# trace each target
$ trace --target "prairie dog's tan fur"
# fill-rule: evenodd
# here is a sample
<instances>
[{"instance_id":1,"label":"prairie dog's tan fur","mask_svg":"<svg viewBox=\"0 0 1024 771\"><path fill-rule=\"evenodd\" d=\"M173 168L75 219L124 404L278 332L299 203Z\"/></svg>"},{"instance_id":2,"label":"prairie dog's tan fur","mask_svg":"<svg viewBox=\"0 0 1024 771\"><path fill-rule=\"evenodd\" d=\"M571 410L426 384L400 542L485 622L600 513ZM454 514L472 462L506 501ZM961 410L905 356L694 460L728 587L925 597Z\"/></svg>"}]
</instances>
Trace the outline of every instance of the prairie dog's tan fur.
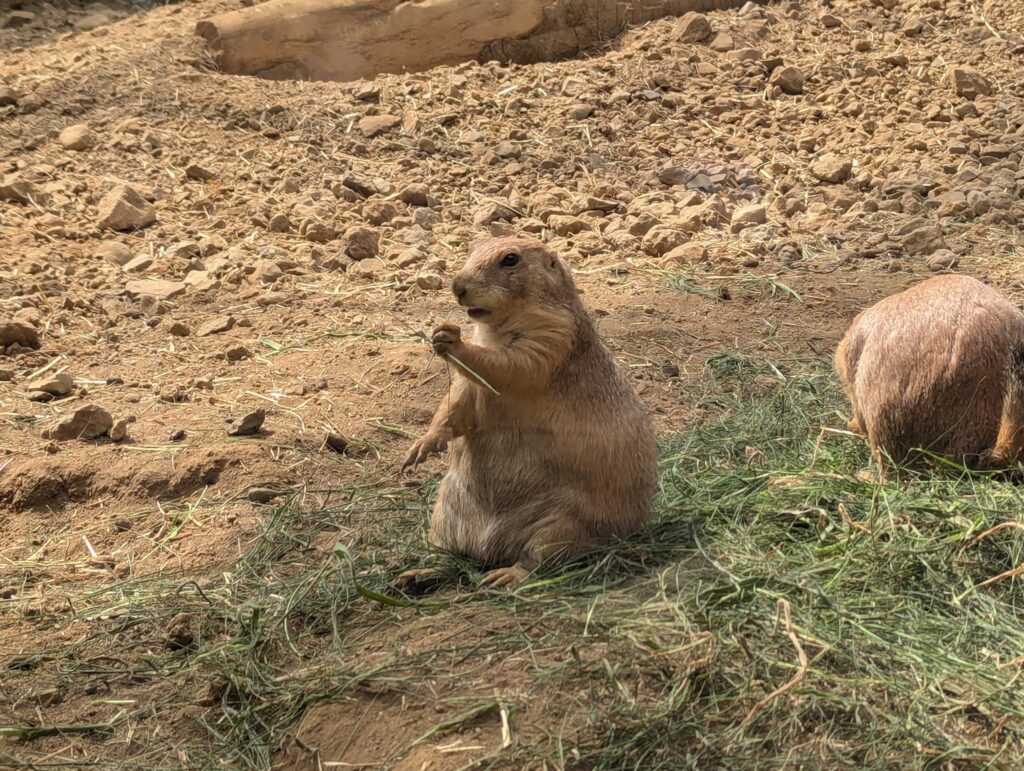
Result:
<instances>
[{"instance_id":1,"label":"prairie dog's tan fur","mask_svg":"<svg viewBox=\"0 0 1024 771\"><path fill-rule=\"evenodd\" d=\"M950 275L930 279L883 300L858 315L837 348L834 365L853 410L850 429L865 436L883 473L888 461L903 462L918 447L976 467L1009 465L1020 459L1024 444L1024 317L1001 293L970 277Z\"/></svg>"},{"instance_id":2,"label":"prairie dog's tan fur","mask_svg":"<svg viewBox=\"0 0 1024 771\"><path fill-rule=\"evenodd\" d=\"M568 269L553 251L533 239L501 238L472 245L467 263L453 280L453 291L476 323L472 342L463 341L459 328L448 323L437 328L432 339L437 352L449 358L454 380L450 393L444 397L426 434L411 448L405 466L414 465L451 444L450 465L431 516L430 541L437 546L471 556L495 567L483 580L495 586L518 584L544 560L564 558L613 537L631 534L647 520L657 478L654 434L644 405L599 336L581 302ZM453 358L479 375L497 394L468 374Z\"/></svg>"}]
</instances>

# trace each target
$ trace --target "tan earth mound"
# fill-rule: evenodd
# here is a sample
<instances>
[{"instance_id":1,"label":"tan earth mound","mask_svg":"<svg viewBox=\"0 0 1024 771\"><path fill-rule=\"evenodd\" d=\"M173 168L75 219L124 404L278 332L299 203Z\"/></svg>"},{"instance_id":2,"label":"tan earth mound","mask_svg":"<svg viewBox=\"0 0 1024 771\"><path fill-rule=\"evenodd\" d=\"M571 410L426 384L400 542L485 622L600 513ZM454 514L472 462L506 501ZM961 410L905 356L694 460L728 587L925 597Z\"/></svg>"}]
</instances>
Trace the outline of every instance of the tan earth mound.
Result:
<instances>
[{"instance_id":1,"label":"tan earth mound","mask_svg":"<svg viewBox=\"0 0 1024 771\"><path fill-rule=\"evenodd\" d=\"M478 59L525 63L553 60L571 55L619 33L627 23L637 24L665 16L741 6L747 0L389 0L383 3L364 0L270 0L255 6L199 21L195 32L207 40L223 72L281 79L352 81L385 73L416 72Z\"/></svg>"}]
</instances>

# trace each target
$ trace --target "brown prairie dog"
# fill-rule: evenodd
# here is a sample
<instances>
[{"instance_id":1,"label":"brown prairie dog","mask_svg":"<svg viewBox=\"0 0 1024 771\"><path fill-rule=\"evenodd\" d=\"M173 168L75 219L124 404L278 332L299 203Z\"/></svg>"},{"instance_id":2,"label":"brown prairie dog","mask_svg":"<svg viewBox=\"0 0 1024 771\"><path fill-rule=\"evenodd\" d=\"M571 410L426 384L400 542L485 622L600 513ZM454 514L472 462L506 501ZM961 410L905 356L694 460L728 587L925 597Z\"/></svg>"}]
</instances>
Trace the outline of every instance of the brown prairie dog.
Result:
<instances>
[{"instance_id":1,"label":"brown prairie dog","mask_svg":"<svg viewBox=\"0 0 1024 771\"><path fill-rule=\"evenodd\" d=\"M903 462L918 447L975 467L1004 466L1018 461L1024 446L1024 317L1001 293L970 277L950 275L929 279L875 304L857 316L836 350L835 369L854 410L849 429L865 436L883 475L888 461Z\"/></svg>"},{"instance_id":2,"label":"brown prairie dog","mask_svg":"<svg viewBox=\"0 0 1024 771\"><path fill-rule=\"evenodd\" d=\"M531 239L499 238L472 244L467 262L453 280L453 291L475 325L471 342L463 339L459 327L447 323L434 330L434 349L449 360L454 384L444 397L425 435L412 446L404 466L414 465L450 446L450 463L431 516L429 539L436 546L470 556L496 568L484 576L484 583L499 586L521 583L542 561L563 559L616 536L630 535L648 519L657 478L654 434L644 405L599 336L581 302L568 268L553 250ZM454 358L481 377L497 394L461 367Z\"/></svg>"}]
</instances>

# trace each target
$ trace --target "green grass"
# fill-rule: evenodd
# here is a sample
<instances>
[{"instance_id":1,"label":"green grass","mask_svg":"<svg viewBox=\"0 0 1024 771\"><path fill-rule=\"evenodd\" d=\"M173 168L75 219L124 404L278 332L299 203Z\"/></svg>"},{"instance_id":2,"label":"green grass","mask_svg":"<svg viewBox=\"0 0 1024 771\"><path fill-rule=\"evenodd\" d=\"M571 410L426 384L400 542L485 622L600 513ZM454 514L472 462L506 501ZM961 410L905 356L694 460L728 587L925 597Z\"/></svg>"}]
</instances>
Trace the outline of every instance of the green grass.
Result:
<instances>
[{"instance_id":1,"label":"green grass","mask_svg":"<svg viewBox=\"0 0 1024 771\"><path fill-rule=\"evenodd\" d=\"M486 737L476 767L624 769L727 768L1014 768L1024 749L1024 692L1018 682L1024 647L1020 578L991 579L1023 563L1024 529L1007 523L1024 523L1024 498L1006 479L967 474L905 474L899 483L879 485L858 474L870 466L862 441L841 431L843 402L823 364L782 366L723 355L709 362L702 388L692 396L701 419L664 443L657 520L645 531L562 571L542 573L516 594L475 590L482 566L426 548L424 533L434 483L347 488L330 509L310 513L288 504L275 511L241 558L193 584L190 576L150 576L86 592L73 600L75 619L94 619L95 631L60 649L29 652L14 671L22 683L35 666L57 677L68 690L80 689L110 670L164 686L166 693L140 711L116 704L87 722L102 725L126 709L111 738L96 737L88 755L99 762L128 725L138 735L150 734L160 718L188 708L188 717L116 756L125 767L267 768L306 708L321 702L349 702L363 709L398 703L427 706L432 717L395 741L389 763L401 758L415 741L428 747L509 722L509 747ZM436 593L403 598L389 587L402 569L438 566L450 576ZM189 613L197 640L191 649L162 652L146 646L178 613ZM195 708L195 694L214 682L212 706ZM117 647L119 664L97 661L97 654ZM30 756L32 741L18 745L18 757Z\"/></svg>"}]
</instances>

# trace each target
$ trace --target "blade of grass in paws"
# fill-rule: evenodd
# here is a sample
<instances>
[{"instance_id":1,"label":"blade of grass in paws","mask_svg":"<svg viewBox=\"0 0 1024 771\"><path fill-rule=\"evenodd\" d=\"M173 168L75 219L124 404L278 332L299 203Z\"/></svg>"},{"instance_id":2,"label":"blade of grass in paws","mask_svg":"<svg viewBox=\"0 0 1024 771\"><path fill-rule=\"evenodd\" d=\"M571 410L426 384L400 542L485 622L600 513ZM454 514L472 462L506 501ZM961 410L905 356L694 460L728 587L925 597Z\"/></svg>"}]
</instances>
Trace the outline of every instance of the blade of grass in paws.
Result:
<instances>
[{"instance_id":1,"label":"blade of grass in paws","mask_svg":"<svg viewBox=\"0 0 1024 771\"><path fill-rule=\"evenodd\" d=\"M452 360L497 396L501 394L481 376L465 364L455 356L449 353L450 354L444 354L444 358Z\"/></svg>"}]
</instances>

